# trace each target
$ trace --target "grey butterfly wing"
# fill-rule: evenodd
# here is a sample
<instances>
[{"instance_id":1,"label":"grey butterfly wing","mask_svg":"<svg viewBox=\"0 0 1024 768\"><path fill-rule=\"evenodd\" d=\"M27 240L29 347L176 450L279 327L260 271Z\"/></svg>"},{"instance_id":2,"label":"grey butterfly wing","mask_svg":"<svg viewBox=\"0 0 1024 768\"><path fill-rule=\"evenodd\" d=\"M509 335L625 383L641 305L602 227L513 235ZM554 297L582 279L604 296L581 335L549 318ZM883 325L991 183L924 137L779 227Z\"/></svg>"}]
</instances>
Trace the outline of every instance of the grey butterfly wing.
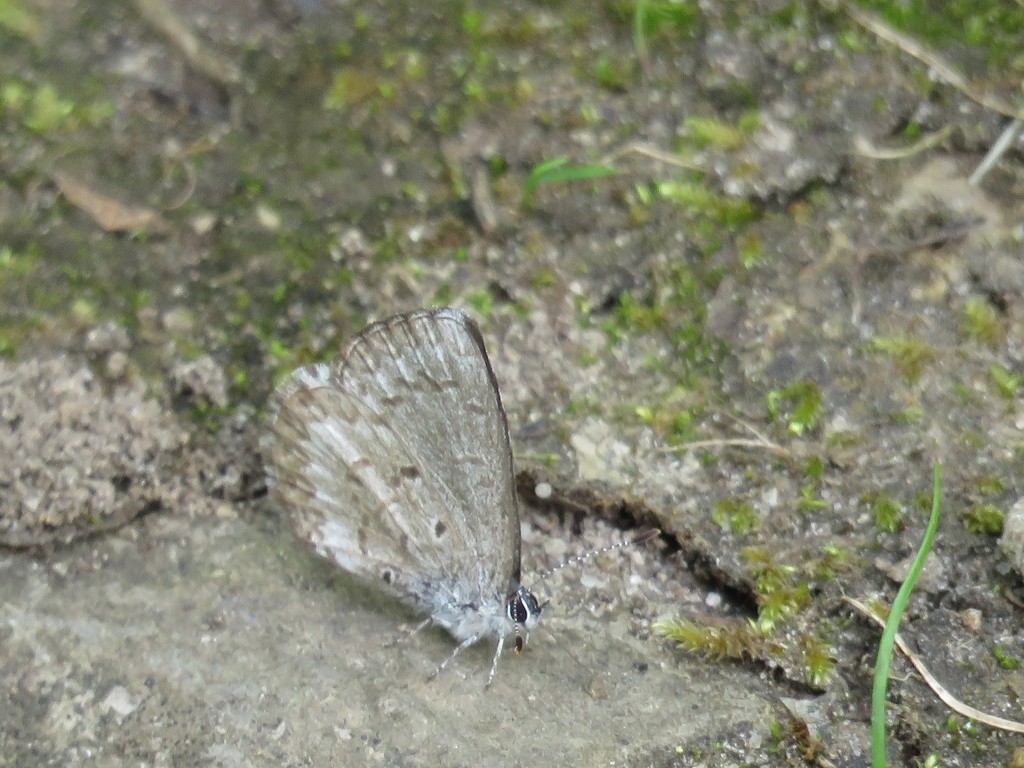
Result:
<instances>
[{"instance_id":1,"label":"grey butterfly wing","mask_svg":"<svg viewBox=\"0 0 1024 768\"><path fill-rule=\"evenodd\" d=\"M350 572L372 580L404 600L429 607L421 597L426 583L448 585L458 599L504 597L519 584L520 535L506 417L478 328L458 310L443 309L398 316L369 327L349 343L332 370L319 365L297 371L277 390L269 471L276 495L290 508L298 535Z\"/></svg>"},{"instance_id":2,"label":"grey butterfly wing","mask_svg":"<svg viewBox=\"0 0 1024 768\"><path fill-rule=\"evenodd\" d=\"M371 449L364 449L357 428L351 427L361 418L357 402L340 389L328 366L319 365L297 370L277 389L272 417L272 441L269 452L268 479L273 493L289 512L297 537L311 544L316 552L356 575L373 582L403 600L416 593L416 580L424 571L421 561L430 555L410 550L415 547L415 535L388 524L396 515L384 513L388 506L402 503L396 494L389 493L386 473L374 470L374 463L395 461L394 457L377 455L387 450L392 441L386 441Z\"/></svg>"},{"instance_id":3,"label":"grey butterfly wing","mask_svg":"<svg viewBox=\"0 0 1024 768\"><path fill-rule=\"evenodd\" d=\"M443 564L451 576L465 578L467 556L449 557L449 552L465 552L484 567L487 581L506 589L514 578L518 587L520 560L520 531L514 484L514 470L506 418L481 334L475 323L459 310L437 309L397 316L368 328L352 342L333 369L341 387L366 408L371 421L383 417L389 430L400 438L402 448L424 480L422 488L433 503L419 516L445 556ZM457 547L446 546L445 537L451 535Z\"/></svg>"}]
</instances>

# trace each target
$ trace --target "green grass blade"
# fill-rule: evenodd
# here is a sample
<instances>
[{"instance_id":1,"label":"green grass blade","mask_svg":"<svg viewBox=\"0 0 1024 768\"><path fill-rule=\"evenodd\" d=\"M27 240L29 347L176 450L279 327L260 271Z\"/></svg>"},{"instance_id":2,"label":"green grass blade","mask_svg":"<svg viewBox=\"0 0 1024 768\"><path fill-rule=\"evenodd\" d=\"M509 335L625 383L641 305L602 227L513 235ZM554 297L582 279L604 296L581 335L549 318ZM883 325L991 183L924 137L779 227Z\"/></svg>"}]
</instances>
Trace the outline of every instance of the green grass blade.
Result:
<instances>
[{"instance_id":1,"label":"green grass blade","mask_svg":"<svg viewBox=\"0 0 1024 768\"><path fill-rule=\"evenodd\" d=\"M636 0L632 22L632 33L634 48L642 69L646 73L649 68L649 54L647 45L645 27L646 23L647 5L646 0Z\"/></svg>"},{"instance_id":2,"label":"green grass blade","mask_svg":"<svg viewBox=\"0 0 1024 768\"><path fill-rule=\"evenodd\" d=\"M871 743L873 768L886 768L885 745L885 706L888 678L896 632L902 615L909 601L910 595L923 567L926 558L930 550L938 527L941 491L940 466L936 463L933 469L933 501L931 515L919 549L906 578L900 588L894 601L880 641L874 676L872 698L872 734Z\"/></svg>"},{"instance_id":3,"label":"green grass blade","mask_svg":"<svg viewBox=\"0 0 1024 768\"><path fill-rule=\"evenodd\" d=\"M531 170L523 184L522 206L527 209L532 202L534 192L540 185L600 178L615 175L619 172L610 166L598 165L568 165L568 157L560 156L538 164Z\"/></svg>"}]
</instances>

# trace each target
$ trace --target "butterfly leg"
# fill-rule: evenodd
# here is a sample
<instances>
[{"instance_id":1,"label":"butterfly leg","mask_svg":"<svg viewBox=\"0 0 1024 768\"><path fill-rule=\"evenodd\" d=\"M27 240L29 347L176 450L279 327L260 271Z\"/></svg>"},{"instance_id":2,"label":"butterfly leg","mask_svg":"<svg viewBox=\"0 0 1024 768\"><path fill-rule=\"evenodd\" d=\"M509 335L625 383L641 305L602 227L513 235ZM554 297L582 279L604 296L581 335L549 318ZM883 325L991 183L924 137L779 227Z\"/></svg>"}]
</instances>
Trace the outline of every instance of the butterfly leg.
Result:
<instances>
[{"instance_id":1,"label":"butterfly leg","mask_svg":"<svg viewBox=\"0 0 1024 768\"><path fill-rule=\"evenodd\" d=\"M416 626L411 630L392 639L384 645L385 648L389 648L397 645L402 642L409 640L433 622L432 618L427 618Z\"/></svg>"},{"instance_id":2,"label":"butterfly leg","mask_svg":"<svg viewBox=\"0 0 1024 768\"><path fill-rule=\"evenodd\" d=\"M499 637L488 679L485 685L485 690L489 688L495 676L500 656L501 656L505 640L503 633Z\"/></svg>"},{"instance_id":3,"label":"butterfly leg","mask_svg":"<svg viewBox=\"0 0 1024 768\"><path fill-rule=\"evenodd\" d=\"M438 676L454 658L464 650L476 642L480 639L480 635L476 635L468 638L457 646L450 656L444 660L436 670L428 676L427 680L432 680Z\"/></svg>"}]
</instances>

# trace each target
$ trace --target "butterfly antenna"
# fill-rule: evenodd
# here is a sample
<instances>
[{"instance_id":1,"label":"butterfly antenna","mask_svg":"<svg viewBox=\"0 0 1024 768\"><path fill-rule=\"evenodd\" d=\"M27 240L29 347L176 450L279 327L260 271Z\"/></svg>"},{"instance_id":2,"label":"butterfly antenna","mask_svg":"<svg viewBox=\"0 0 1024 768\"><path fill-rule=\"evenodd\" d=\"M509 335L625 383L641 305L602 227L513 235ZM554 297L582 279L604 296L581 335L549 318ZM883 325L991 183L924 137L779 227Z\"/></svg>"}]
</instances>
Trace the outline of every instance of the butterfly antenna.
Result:
<instances>
[{"instance_id":1,"label":"butterfly antenna","mask_svg":"<svg viewBox=\"0 0 1024 768\"><path fill-rule=\"evenodd\" d=\"M642 532L632 538L569 558L553 568L542 574L537 578L538 582L544 581L563 568L581 563L596 556L623 548L640 544L657 537L662 532L657 527Z\"/></svg>"}]
</instances>

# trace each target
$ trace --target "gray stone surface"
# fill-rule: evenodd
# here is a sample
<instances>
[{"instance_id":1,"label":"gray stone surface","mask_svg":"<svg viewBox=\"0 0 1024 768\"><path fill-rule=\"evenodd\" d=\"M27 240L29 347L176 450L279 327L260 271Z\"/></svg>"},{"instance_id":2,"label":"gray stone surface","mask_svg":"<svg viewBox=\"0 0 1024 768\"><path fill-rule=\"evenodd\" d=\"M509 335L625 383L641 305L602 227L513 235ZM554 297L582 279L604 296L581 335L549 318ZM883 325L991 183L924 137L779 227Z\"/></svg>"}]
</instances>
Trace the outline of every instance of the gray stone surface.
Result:
<instances>
[{"instance_id":1,"label":"gray stone surface","mask_svg":"<svg viewBox=\"0 0 1024 768\"><path fill-rule=\"evenodd\" d=\"M308 554L274 518L185 520L164 515L146 519L105 540L81 544L44 561L22 553L0 553L0 679L7 717L0 739L2 765L121 766L388 765L543 766L645 764L680 745L737 739L746 745L749 728L761 734L771 714L754 675L696 661L680 661L658 639L636 639L627 609L595 617L578 574L564 579L542 627L521 657L506 655L491 690L483 690L492 649L481 643L433 682L425 677L454 647L446 634L430 631L388 648L410 615Z\"/></svg>"},{"instance_id":2,"label":"gray stone surface","mask_svg":"<svg viewBox=\"0 0 1024 768\"><path fill-rule=\"evenodd\" d=\"M1018 500L1008 511L1004 524L1004 528L999 542L1000 548L1007 559L1019 573L1024 574L1024 500Z\"/></svg>"}]
</instances>

